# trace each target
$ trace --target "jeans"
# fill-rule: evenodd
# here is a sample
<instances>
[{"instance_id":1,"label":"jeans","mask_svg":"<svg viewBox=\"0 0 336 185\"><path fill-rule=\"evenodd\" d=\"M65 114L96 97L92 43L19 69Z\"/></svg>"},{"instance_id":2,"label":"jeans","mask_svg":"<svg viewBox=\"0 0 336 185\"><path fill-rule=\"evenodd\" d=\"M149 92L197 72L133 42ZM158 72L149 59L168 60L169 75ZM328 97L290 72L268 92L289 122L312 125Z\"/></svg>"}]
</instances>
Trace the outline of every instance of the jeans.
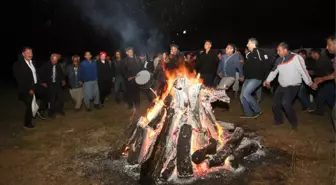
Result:
<instances>
[{"instance_id":1,"label":"jeans","mask_svg":"<svg viewBox=\"0 0 336 185\"><path fill-rule=\"evenodd\" d=\"M99 93L98 82L96 81L86 81L88 82L84 82L83 87L84 98L84 102L88 109L89 107L90 109L90 105L92 98L93 100L95 105L99 105L100 101L99 97Z\"/></svg>"},{"instance_id":2,"label":"jeans","mask_svg":"<svg viewBox=\"0 0 336 185\"><path fill-rule=\"evenodd\" d=\"M304 84L303 83L300 87L298 94L298 98L302 106L302 109L305 110L309 108L311 108L311 103L309 99L308 93L308 89L307 89L308 87Z\"/></svg>"},{"instance_id":3,"label":"jeans","mask_svg":"<svg viewBox=\"0 0 336 185\"><path fill-rule=\"evenodd\" d=\"M261 101L262 92L263 88L262 85L260 85L255 92L256 99L259 104Z\"/></svg>"},{"instance_id":4,"label":"jeans","mask_svg":"<svg viewBox=\"0 0 336 185\"><path fill-rule=\"evenodd\" d=\"M244 114L244 115L249 116L254 115L252 114L257 114L261 112L261 110L258 103L256 101L252 95L253 92L261 85L262 81L257 79L246 79L243 84L242 89L240 96L240 100L243 108Z\"/></svg>"},{"instance_id":5,"label":"jeans","mask_svg":"<svg viewBox=\"0 0 336 185\"><path fill-rule=\"evenodd\" d=\"M274 95L273 100L273 111L274 117L276 124L284 124L282 112L283 109L292 127L296 127L298 123L297 117L295 113L295 111L293 107L293 103L295 99L300 88L300 86L290 86L286 87L278 86Z\"/></svg>"}]
</instances>

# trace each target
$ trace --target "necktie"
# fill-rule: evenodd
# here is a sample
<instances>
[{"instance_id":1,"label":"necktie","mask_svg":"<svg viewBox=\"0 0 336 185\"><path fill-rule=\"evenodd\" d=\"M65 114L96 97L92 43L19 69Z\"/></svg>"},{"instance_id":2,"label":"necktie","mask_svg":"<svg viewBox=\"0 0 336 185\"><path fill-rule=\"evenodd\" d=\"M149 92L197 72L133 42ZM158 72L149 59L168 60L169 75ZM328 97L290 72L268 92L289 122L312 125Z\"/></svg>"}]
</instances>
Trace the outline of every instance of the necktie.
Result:
<instances>
[{"instance_id":1,"label":"necktie","mask_svg":"<svg viewBox=\"0 0 336 185\"><path fill-rule=\"evenodd\" d=\"M57 66L53 65L53 69L52 82L55 83L56 81L56 67Z\"/></svg>"}]
</instances>

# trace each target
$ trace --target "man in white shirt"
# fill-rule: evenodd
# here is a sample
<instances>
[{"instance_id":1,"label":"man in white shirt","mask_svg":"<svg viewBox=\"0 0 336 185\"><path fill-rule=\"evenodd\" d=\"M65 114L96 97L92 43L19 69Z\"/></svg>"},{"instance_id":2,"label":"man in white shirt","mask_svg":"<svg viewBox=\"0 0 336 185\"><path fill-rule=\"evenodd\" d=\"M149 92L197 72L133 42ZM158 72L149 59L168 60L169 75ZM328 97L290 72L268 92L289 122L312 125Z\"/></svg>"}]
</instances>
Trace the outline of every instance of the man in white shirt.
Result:
<instances>
[{"instance_id":1,"label":"man in white shirt","mask_svg":"<svg viewBox=\"0 0 336 185\"><path fill-rule=\"evenodd\" d=\"M34 65L32 61L33 54L32 49L28 47L24 47L22 51L22 55L19 55L18 60L13 67L13 73L18 85L18 91L19 99L25 103L26 107L24 122L24 126L27 128L34 128L34 125L32 123L33 116L32 109L32 103L34 96L38 99L41 99L40 110L41 112L36 114L41 118L44 119L41 115L43 111L47 109L48 95L46 87L40 84L36 70Z\"/></svg>"},{"instance_id":2,"label":"man in white shirt","mask_svg":"<svg viewBox=\"0 0 336 185\"><path fill-rule=\"evenodd\" d=\"M263 85L269 88L270 86L270 82L278 75L279 86L274 94L273 107L274 120L276 125L283 124L283 120L282 109L283 109L291 125L292 130L297 131L298 122L297 117L293 108L293 103L297 95L303 80L307 85L316 90L316 85L312 81L306 68L305 63L303 59L300 55L290 52L287 44L283 42L278 45L277 52L279 57L276 61L273 69L268 76Z\"/></svg>"}]
</instances>

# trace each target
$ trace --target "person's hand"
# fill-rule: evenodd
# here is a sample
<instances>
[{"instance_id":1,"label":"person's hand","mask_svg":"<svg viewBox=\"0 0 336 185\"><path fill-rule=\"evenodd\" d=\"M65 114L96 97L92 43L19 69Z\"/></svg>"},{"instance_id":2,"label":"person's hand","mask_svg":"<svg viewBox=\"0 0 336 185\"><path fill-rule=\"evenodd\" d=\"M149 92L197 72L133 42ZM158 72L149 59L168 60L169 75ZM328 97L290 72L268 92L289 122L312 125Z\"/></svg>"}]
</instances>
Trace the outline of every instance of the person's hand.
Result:
<instances>
[{"instance_id":1,"label":"person's hand","mask_svg":"<svg viewBox=\"0 0 336 185\"><path fill-rule=\"evenodd\" d=\"M83 81L79 81L79 84L82 85L83 85Z\"/></svg>"},{"instance_id":2,"label":"person's hand","mask_svg":"<svg viewBox=\"0 0 336 185\"><path fill-rule=\"evenodd\" d=\"M112 82L115 82L115 77L113 77L112 80Z\"/></svg>"},{"instance_id":3,"label":"person's hand","mask_svg":"<svg viewBox=\"0 0 336 185\"><path fill-rule=\"evenodd\" d=\"M318 77L314 79L314 83L318 84L317 85L322 82L324 81L323 77Z\"/></svg>"},{"instance_id":4,"label":"person's hand","mask_svg":"<svg viewBox=\"0 0 336 185\"><path fill-rule=\"evenodd\" d=\"M66 84L66 83L63 79L62 81L62 86L65 86Z\"/></svg>"},{"instance_id":5,"label":"person's hand","mask_svg":"<svg viewBox=\"0 0 336 185\"><path fill-rule=\"evenodd\" d=\"M309 86L314 90L316 90L318 88L318 84L317 83L313 83L313 84Z\"/></svg>"},{"instance_id":6,"label":"person's hand","mask_svg":"<svg viewBox=\"0 0 336 185\"><path fill-rule=\"evenodd\" d=\"M241 82L245 81L244 80L244 77L240 77L239 80Z\"/></svg>"},{"instance_id":7,"label":"person's hand","mask_svg":"<svg viewBox=\"0 0 336 185\"><path fill-rule=\"evenodd\" d=\"M34 95L35 94L34 90L30 90L29 93L30 95Z\"/></svg>"},{"instance_id":8,"label":"person's hand","mask_svg":"<svg viewBox=\"0 0 336 185\"><path fill-rule=\"evenodd\" d=\"M45 83L41 83L41 84L43 87L47 87L47 84Z\"/></svg>"},{"instance_id":9,"label":"person's hand","mask_svg":"<svg viewBox=\"0 0 336 185\"><path fill-rule=\"evenodd\" d=\"M264 81L263 84L263 86L268 87L266 88L270 88L270 82Z\"/></svg>"},{"instance_id":10,"label":"person's hand","mask_svg":"<svg viewBox=\"0 0 336 185\"><path fill-rule=\"evenodd\" d=\"M222 77L222 73L218 73L218 75L221 79Z\"/></svg>"},{"instance_id":11,"label":"person's hand","mask_svg":"<svg viewBox=\"0 0 336 185\"><path fill-rule=\"evenodd\" d=\"M128 77L128 81L130 81L135 77Z\"/></svg>"}]
</instances>

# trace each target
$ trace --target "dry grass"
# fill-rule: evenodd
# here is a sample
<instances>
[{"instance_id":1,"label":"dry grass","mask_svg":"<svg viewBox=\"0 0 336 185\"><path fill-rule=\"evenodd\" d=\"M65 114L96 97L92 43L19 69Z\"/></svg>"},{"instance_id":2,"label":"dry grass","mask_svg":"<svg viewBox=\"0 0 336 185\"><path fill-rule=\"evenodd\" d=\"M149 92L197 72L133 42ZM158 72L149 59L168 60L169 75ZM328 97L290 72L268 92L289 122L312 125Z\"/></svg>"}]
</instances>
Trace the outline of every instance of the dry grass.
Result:
<instances>
[{"instance_id":1,"label":"dry grass","mask_svg":"<svg viewBox=\"0 0 336 185\"><path fill-rule=\"evenodd\" d=\"M66 105L66 116L52 121L37 121L37 128L30 131L25 131L21 129L22 106L15 98L15 94L6 94L5 103L17 106L1 111L5 113L0 117L0 185L85 185L102 184L101 181L83 178L76 166L76 156L82 152L91 153L104 152L116 146L124 137L124 132L129 122L129 118L132 112L127 110L125 105L117 105L110 99L104 109L88 113L83 111L78 113L72 111L70 101ZM279 164L261 165L255 168L245 183L253 185L335 185L335 135L327 117L315 117L299 112L299 118L301 122L298 133L290 133L288 124L278 127L272 126L272 116L270 106L270 99L266 98L262 103L265 112L261 117L255 120L245 121L238 118L241 112L239 102L233 98L230 111L223 112L216 110L216 115L219 120L227 121L258 132L262 136L264 146L278 148L286 151L289 156L289 162ZM142 108L145 113L147 102L143 101Z\"/></svg>"}]
</instances>

